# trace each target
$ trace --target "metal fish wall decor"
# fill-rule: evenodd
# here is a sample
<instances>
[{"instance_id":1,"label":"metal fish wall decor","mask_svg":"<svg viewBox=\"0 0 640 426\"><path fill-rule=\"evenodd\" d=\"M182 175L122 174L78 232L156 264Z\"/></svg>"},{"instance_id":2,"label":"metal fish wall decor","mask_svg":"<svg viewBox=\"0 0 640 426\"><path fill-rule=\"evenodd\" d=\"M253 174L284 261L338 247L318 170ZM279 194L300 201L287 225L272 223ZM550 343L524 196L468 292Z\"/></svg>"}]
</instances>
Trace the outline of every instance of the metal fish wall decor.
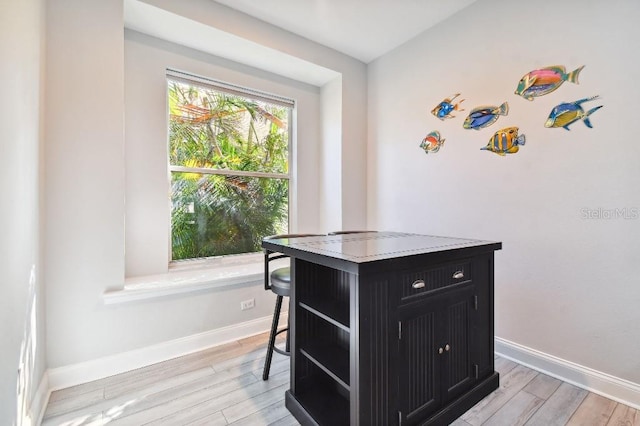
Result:
<instances>
[{"instance_id":1,"label":"metal fish wall decor","mask_svg":"<svg viewBox=\"0 0 640 426\"><path fill-rule=\"evenodd\" d=\"M558 89L565 81L575 84L579 84L579 76L585 65L579 67L568 73L563 65L554 65L530 71L521 78L514 93L530 101L538 97L546 95ZM563 128L568 131L570 126L577 121L582 121L587 128L593 128L590 117L604 105L598 105L587 110L581 105L601 98L597 95L580 99L573 102L562 102L554 107L543 124L545 128ZM519 152L521 146L525 146L525 134L519 134L519 127L514 126L501 129L494 133L487 144L480 149L489 151L502 156ZM507 116L509 112L509 105L507 100L498 106L494 105L483 105L473 108L463 122L463 128L479 131L492 125L502 116ZM444 121L456 117L451 114L455 111L465 111L460 107L464 99L454 102L461 94L457 93L449 98L445 98L431 110L431 114L440 120ZM419 147L427 154L438 153L445 141L439 131L432 131L424 137Z\"/></svg>"},{"instance_id":2,"label":"metal fish wall decor","mask_svg":"<svg viewBox=\"0 0 640 426\"><path fill-rule=\"evenodd\" d=\"M443 139L438 131L431 131L422 141L419 147L424 150L426 154L433 153L437 153L440 149L444 143L445 139Z\"/></svg>"},{"instance_id":3,"label":"metal fish wall decor","mask_svg":"<svg viewBox=\"0 0 640 426\"><path fill-rule=\"evenodd\" d=\"M519 146L525 145L525 134L518 135L519 127L508 127L497 131L492 137L487 145L480 149L490 151L502 156L509 154L517 153L519 150Z\"/></svg>"},{"instance_id":4,"label":"metal fish wall decor","mask_svg":"<svg viewBox=\"0 0 640 426\"><path fill-rule=\"evenodd\" d=\"M473 109L464 121L463 126L466 129L473 129L478 130L489 126L497 121L500 115L506 116L509 110L508 103L504 102L501 106L481 106Z\"/></svg>"},{"instance_id":5,"label":"metal fish wall decor","mask_svg":"<svg viewBox=\"0 0 640 426\"><path fill-rule=\"evenodd\" d=\"M599 109L603 107L603 105L597 106L585 112L581 105L583 103L595 100L600 97L597 95L592 97L582 99L569 103L562 103L554 107L545 123L545 127L552 128L562 127L566 130L570 130L568 126L579 120L583 121L585 125L589 128L593 127L590 121L589 116Z\"/></svg>"},{"instance_id":6,"label":"metal fish wall decor","mask_svg":"<svg viewBox=\"0 0 640 426\"><path fill-rule=\"evenodd\" d=\"M441 120L449 119L455 117L450 114L454 111L464 111L459 105L465 100L463 99L454 105L453 100L459 96L460 96L460 92L450 98L446 98L437 105L431 112L435 116Z\"/></svg>"},{"instance_id":7,"label":"metal fish wall decor","mask_svg":"<svg viewBox=\"0 0 640 426\"><path fill-rule=\"evenodd\" d=\"M543 96L557 89L566 81L578 84L578 77L584 66L584 65L567 74L565 67L560 65L555 65L531 71L521 78L514 93L521 96L530 101L533 101L535 97Z\"/></svg>"}]
</instances>

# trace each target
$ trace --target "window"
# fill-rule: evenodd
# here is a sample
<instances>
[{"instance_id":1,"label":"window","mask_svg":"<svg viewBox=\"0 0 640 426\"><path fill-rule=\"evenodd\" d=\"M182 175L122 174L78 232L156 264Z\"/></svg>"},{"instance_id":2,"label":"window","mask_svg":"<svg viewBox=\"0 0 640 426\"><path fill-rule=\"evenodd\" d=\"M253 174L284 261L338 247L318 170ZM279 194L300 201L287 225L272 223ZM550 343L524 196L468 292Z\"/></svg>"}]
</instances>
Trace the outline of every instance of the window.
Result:
<instances>
[{"instance_id":1,"label":"window","mask_svg":"<svg viewBox=\"0 0 640 426\"><path fill-rule=\"evenodd\" d=\"M170 70L167 74L169 129L169 166L171 181L171 260L179 260L255 252L260 250L261 241L264 236L288 232L289 181L290 129L293 101L264 93L201 78Z\"/></svg>"}]
</instances>

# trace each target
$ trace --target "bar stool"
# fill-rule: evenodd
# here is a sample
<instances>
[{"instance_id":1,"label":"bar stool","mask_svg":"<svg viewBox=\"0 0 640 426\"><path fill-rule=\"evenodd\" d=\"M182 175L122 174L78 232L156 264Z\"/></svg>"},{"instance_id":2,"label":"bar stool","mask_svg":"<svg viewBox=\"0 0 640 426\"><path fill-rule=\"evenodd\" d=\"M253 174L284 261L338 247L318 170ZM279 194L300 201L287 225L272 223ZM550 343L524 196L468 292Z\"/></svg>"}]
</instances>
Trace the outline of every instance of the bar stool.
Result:
<instances>
[{"instance_id":1,"label":"bar stool","mask_svg":"<svg viewBox=\"0 0 640 426\"><path fill-rule=\"evenodd\" d=\"M290 356L289 337L289 323L285 329L277 330L283 299L285 297L289 297L291 292L291 278L290 267L283 267L275 269L270 274L269 262L274 260L288 257L288 255L264 249L265 261L264 284L265 290L269 290L276 294L276 301L265 362L262 379L267 381L269 374L273 353L274 351L286 356ZM264 239L273 239L292 238L316 236L320 236L323 234L283 234L266 237ZM287 333L285 346L285 350L275 347L275 340L277 335L284 332Z\"/></svg>"}]
</instances>

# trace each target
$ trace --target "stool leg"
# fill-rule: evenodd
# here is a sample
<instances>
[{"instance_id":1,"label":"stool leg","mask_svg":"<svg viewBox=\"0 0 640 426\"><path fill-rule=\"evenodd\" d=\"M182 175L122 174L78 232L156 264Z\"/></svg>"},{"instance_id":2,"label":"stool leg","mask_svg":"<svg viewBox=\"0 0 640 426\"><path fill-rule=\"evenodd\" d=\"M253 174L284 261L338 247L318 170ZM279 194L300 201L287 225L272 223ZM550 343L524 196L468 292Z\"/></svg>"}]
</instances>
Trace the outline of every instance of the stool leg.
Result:
<instances>
[{"instance_id":1,"label":"stool leg","mask_svg":"<svg viewBox=\"0 0 640 426\"><path fill-rule=\"evenodd\" d=\"M268 379L275 341L283 297L283 296L278 295L276 301L272 325L270 335L265 362L262 379L267 381Z\"/></svg>"},{"instance_id":2,"label":"stool leg","mask_svg":"<svg viewBox=\"0 0 640 426\"><path fill-rule=\"evenodd\" d=\"M289 335L290 329L290 315L289 317L290 311L290 305L287 317L287 328L286 337L285 350L288 354L290 351L290 338L289 340L290 333Z\"/></svg>"}]
</instances>

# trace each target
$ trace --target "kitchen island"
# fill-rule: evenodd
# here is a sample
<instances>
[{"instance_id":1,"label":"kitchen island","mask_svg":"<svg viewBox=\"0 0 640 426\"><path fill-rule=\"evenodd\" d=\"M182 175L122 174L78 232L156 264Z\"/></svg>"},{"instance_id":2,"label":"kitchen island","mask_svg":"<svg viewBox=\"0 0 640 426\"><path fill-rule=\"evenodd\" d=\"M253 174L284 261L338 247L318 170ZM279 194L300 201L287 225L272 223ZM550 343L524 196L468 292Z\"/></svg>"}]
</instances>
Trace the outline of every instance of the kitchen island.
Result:
<instances>
[{"instance_id":1,"label":"kitchen island","mask_svg":"<svg viewBox=\"0 0 640 426\"><path fill-rule=\"evenodd\" d=\"M391 232L362 233L283 239L264 239L263 248L290 255L292 284L290 307L291 381L285 396L286 406L303 425L447 425L499 386L499 377L494 368L494 250L501 250L501 243L466 239Z\"/></svg>"}]
</instances>

